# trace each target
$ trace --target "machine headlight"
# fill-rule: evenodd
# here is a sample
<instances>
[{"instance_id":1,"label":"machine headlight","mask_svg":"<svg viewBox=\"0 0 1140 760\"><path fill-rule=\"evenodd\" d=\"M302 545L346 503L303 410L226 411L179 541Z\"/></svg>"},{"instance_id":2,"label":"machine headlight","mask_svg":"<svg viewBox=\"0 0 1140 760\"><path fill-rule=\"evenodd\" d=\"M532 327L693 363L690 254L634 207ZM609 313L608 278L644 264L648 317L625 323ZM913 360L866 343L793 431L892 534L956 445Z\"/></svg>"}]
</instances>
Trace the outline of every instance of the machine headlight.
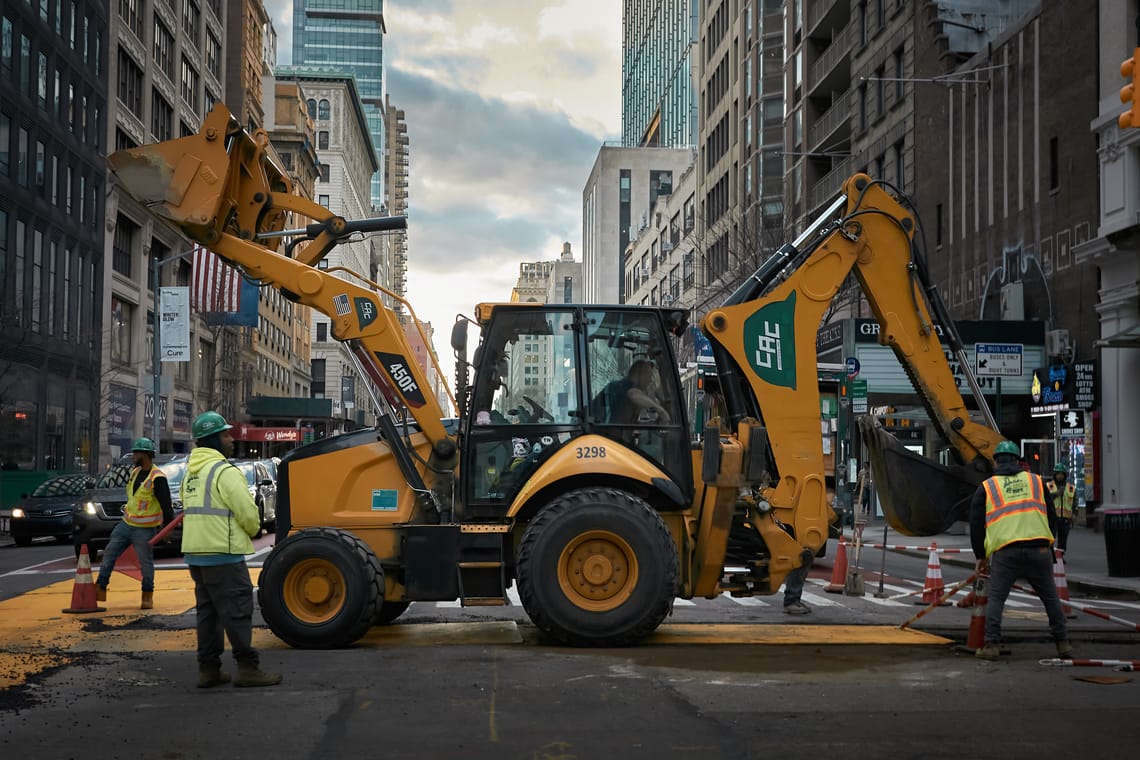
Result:
<instances>
[{"instance_id":1,"label":"machine headlight","mask_svg":"<svg viewBox=\"0 0 1140 760\"><path fill-rule=\"evenodd\" d=\"M14 508L11 513L11 518L16 519L21 519L26 517L26 514L24 510L20 508Z\"/></svg>"},{"instance_id":2,"label":"machine headlight","mask_svg":"<svg viewBox=\"0 0 1140 760\"><path fill-rule=\"evenodd\" d=\"M89 515L97 515L97 507L96 503L92 502L87 502L82 505L82 511Z\"/></svg>"}]
</instances>

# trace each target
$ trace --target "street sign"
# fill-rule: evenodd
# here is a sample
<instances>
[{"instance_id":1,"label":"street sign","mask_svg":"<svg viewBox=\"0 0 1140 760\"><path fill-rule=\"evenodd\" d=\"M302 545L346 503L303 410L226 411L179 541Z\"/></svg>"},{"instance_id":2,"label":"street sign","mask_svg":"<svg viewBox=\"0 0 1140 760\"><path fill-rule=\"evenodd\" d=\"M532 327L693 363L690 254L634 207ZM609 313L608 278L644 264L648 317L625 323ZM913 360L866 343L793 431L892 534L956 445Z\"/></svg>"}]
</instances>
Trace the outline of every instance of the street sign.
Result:
<instances>
[{"instance_id":1,"label":"street sign","mask_svg":"<svg viewBox=\"0 0 1140 760\"><path fill-rule=\"evenodd\" d=\"M852 414L866 414L868 410L868 402L867 397L868 389L866 380L849 380L848 385L852 407Z\"/></svg>"},{"instance_id":2,"label":"street sign","mask_svg":"<svg viewBox=\"0 0 1140 760\"><path fill-rule=\"evenodd\" d=\"M846 374L849 379L853 379L858 376L860 369L860 361L855 357L848 357L845 361Z\"/></svg>"},{"instance_id":3,"label":"street sign","mask_svg":"<svg viewBox=\"0 0 1140 760\"><path fill-rule=\"evenodd\" d=\"M975 375L981 377L1020 377L1022 373L1023 344L1006 344L976 343L975 348Z\"/></svg>"}]
</instances>

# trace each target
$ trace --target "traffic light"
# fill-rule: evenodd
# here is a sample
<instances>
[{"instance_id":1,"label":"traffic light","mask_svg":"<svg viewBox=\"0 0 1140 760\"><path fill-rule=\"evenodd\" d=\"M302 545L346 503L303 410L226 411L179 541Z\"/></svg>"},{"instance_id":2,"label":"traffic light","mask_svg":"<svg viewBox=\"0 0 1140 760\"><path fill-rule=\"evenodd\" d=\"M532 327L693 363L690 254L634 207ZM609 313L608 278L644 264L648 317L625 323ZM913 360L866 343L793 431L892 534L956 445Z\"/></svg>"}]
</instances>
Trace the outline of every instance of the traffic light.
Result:
<instances>
[{"instance_id":1,"label":"traffic light","mask_svg":"<svg viewBox=\"0 0 1140 760\"><path fill-rule=\"evenodd\" d=\"M1121 129L1140 127L1140 48L1135 48L1132 57L1122 62L1120 70L1127 83L1120 91L1120 101L1130 108L1118 117L1118 124Z\"/></svg>"}]
</instances>

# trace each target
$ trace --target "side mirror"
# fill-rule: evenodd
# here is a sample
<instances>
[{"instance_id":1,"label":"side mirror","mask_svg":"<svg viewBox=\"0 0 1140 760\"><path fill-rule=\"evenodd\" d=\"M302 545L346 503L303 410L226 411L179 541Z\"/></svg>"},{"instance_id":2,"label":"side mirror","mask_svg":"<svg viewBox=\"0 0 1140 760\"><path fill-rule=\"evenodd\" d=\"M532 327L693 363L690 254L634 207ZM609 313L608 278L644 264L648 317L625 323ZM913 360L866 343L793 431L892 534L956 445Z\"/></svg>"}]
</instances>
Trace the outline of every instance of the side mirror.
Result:
<instances>
[{"instance_id":1,"label":"side mirror","mask_svg":"<svg viewBox=\"0 0 1140 760\"><path fill-rule=\"evenodd\" d=\"M271 479L265 479L258 482L258 486L273 486L275 482Z\"/></svg>"},{"instance_id":2,"label":"side mirror","mask_svg":"<svg viewBox=\"0 0 1140 760\"><path fill-rule=\"evenodd\" d=\"M466 319L458 319L454 324L452 329L450 343L454 351L465 354L467 346L467 333L468 325Z\"/></svg>"}]
</instances>

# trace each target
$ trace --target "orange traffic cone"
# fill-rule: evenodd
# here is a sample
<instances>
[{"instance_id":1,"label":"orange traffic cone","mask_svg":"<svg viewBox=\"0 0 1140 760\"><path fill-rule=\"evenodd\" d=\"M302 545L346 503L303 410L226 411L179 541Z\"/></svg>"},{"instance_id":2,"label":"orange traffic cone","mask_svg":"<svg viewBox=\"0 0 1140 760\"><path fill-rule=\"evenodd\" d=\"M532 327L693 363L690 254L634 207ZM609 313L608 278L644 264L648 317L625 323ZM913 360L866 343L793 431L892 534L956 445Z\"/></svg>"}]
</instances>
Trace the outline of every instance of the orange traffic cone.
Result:
<instances>
[{"instance_id":1,"label":"orange traffic cone","mask_svg":"<svg viewBox=\"0 0 1140 760\"><path fill-rule=\"evenodd\" d=\"M932 543L932 549L929 557L923 592L920 600L916 600L916 604L930 605L936 604L945 592L938 553L936 544Z\"/></svg>"},{"instance_id":2,"label":"orange traffic cone","mask_svg":"<svg viewBox=\"0 0 1140 760\"><path fill-rule=\"evenodd\" d=\"M985 610L988 600L987 581L985 577L978 575L973 592L975 599L975 603L971 614L966 647L975 651L983 647L985 643Z\"/></svg>"},{"instance_id":3,"label":"orange traffic cone","mask_svg":"<svg viewBox=\"0 0 1140 760\"><path fill-rule=\"evenodd\" d=\"M93 579L89 556L86 544L82 544L79 557L70 608L61 611L65 613L85 613L106 611L106 608L97 606L95 583Z\"/></svg>"},{"instance_id":4,"label":"orange traffic cone","mask_svg":"<svg viewBox=\"0 0 1140 760\"><path fill-rule=\"evenodd\" d=\"M829 593L843 593L845 588L848 569L848 563L845 539L841 536L833 566L833 570L830 582L823 590Z\"/></svg>"},{"instance_id":5,"label":"orange traffic cone","mask_svg":"<svg viewBox=\"0 0 1140 760\"><path fill-rule=\"evenodd\" d=\"M1059 598L1064 602L1070 599L1063 563L1060 556L1056 556L1054 566L1054 576L1055 584ZM1067 618L1077 618L1076 614L1070 606L1063 604L1062 608Z\"/></svg>"}]
</instances>

